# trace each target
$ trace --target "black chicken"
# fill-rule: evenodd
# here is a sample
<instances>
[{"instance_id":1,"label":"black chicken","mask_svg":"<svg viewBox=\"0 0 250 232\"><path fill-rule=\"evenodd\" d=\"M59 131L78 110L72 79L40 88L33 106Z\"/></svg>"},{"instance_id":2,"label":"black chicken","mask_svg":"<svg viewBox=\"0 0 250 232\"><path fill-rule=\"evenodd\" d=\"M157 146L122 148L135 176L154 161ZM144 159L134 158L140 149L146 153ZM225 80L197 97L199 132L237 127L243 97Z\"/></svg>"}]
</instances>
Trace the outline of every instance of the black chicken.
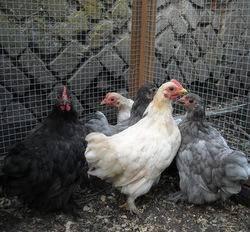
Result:
<instances>
[{"instance_id":1,"label":"black chicken","mask_svg":"<svg viewBox=\"0 0 250 232\"><path fill-rule=\"evenodd\" d=\"M84 125L88 128L89 132L99 132L104 134L108 136L118 133L122 131L130 126L134 125L137 122L143 117L143 114L149 104L152 100L154 96L157 89L156 85L152 83L148 83L144 85L138 90L138 92L131 110L131 114L129 118L115 125L110 125L106 117L103 113L98 111L96 114L96 118L92 119Z\"/></svg>"},{"instance_id":2,"label":"black chicken","mask_svg":"<svg viewBox=\"0 0 250 232\"><path fill-rule=\"evenodd\" d=\"M84 170L86 169L84 156L85 146L85 129L79 122L77 113L74 109L68 91L64 85L63 89L60 89L57 101L52 111L42 124L22 141L18 143L11 149L5 158L3 167L4 181L4 191L10 195L17 195L26 203L31 207L44 211L62 210L67 213L75 213L75 204L72 198L72 195L77 186L85 176Z\"/></svg>"},{"instance_id":3,"label":"black chicken","mask_svg":"<svg viewBox=\"0 0 250 232\"><path fill-rule=\"evenodd\" d=\"M250 168L246 156L243 152L230 149L226 142L219 132L208 123L205 120L205 110L201 98L197 95L190 93L180 99L179 102L184 104L187 112L184 120L179 125L182 137L182 142L178 153L176 157L177 167L179 172L180 182L180 189L181 191L171 196L170 199L175 201L182 200L197 204L202 204L212 202L218 200L224 200L230 197L231 195L239 193L241 190L242 183L247 180L250 175Z\"/></svg>"}]
</instances>

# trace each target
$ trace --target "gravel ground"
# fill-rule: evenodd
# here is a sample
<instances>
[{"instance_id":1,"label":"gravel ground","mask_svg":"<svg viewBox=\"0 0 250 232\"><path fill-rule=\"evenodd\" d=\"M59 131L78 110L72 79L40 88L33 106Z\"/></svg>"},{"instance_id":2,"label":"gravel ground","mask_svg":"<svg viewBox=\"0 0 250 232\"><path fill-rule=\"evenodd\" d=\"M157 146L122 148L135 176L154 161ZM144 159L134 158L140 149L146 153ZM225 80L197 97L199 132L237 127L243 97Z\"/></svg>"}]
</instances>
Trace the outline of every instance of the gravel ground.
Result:
<instances>
[{"instance_id":1,"label":"gravel ground","mask_svg":"<svg viewBox=\"0 0 250 232\"><path fill-rule=\"evenodd\" d=\"M176 204L167 200L168 194L178 191L178 180L175 174L171 176L164 173L158 185L152 189L148 194L139 198L136 202L137 206L142 212L140 216L132 215L127 211L119 207L126 201L125 197L109 185L101 181L95 182L95 186L79 190L75 196L80 207L79 210L80 218L76 221L70 216L58 213L48 214L45 215L23 206L20 202L15 199L10 200L0 196L0 232L34 231L39 232L51 231L56 232L62 231L69 232L79 231L92 232L112 231L116 232L123 231L133 231L144 232L151 231L156 232L167 231L171 232L178 231L216 231L224 231L228 232L233 231L250 231L250 209L231 200L224 202L218 202L211 205L196 206L191 204L181 203ZM227 139L231 145L242 145L241 149L249 155L249 140L241 132L227 126L227 123L231 125L231 121L245 129L245 120L238 120L237 115L232 114L210 120L221 132Z\"/></svg>"},{"instance_id":2,"label":"gravel ground","mask_svg":"<svg viewBox=\"0 0 250 232\"><path fill-rule=\"evenodd\" d=\"M49 214L43 215L36 211L30 210L16 200L9 201L5 198L0 198L0 231L34 231L38 232L53 231L63 231L67 232L80 231L91 231L95 232L104 231L138 231L142 232L151 231L240 231L250 231L250 209L246 207L229 200L223 203L219 202L211 205L202 206L198 206L182 203L177 204L169 202L167 198L168 194L177 190L178 182L177 178L164 174L159 184L155 187L146 195L138 199L136 203L138 207L142 212L140 216L131 215L127 210L118 207L125 202L125 197L109 185L98 181L97 188L92 187L80 190L76 195L80 208L79 210L80 218L76 221L70 216L62 214Z\"/></svg>"}]
</instances>

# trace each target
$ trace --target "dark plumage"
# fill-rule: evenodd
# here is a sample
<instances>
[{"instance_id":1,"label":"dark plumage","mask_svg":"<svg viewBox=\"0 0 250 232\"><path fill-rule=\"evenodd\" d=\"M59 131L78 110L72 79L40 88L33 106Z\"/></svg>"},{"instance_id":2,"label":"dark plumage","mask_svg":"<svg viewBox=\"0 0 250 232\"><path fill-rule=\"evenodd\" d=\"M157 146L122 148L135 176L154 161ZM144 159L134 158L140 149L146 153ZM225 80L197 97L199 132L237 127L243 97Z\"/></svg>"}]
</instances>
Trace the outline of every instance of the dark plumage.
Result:
<instances>
[{"instance_id":1,"label":"dark plumage","mask_svg":"<svg viewBox=\"0 0 250 232\"><path fill-rule=\"evenodd\" d=\"M179 125L182 137L182 141L176 160L180 178L180 192L170 197L173 201L181 200L185 200L191 203L198 204L208 203L218 200L224 200L228 198L232 195L240 192L242 183L247 180L250 175L250 168L246 156L243 152L230 149L226 142L219 132L208 123L205 120L205 113L204 106L200 97L191 93L178 100L183 103L187 111L185 119Z\"/></svg>"},{"instance_id":2,"label":"dark plumage","mask_svg":"<svg viewBox=\"0 0 250 232\"><path fill-rule=\"evenodd\" d=\"M26 202L30 207L34 207L46 211L57 210L61 209L69 213L74 211L72 196L75 189L84 176L85 160L84 155L85 145L85 131L83 126L79 124L77 112L74 109L67 89L65 88L61 89L56 103L52 111L40 126L22 141L16 144L9 152L4 161L3 171L5 180L4 189L7 194L16 195Z\"/></svg>"},{"instance_id":3,"label":"dark plumage","mask_svg":"<svg viewBox=\"0 0 250 232\"><path fill-rule=\"evenodd\" d=\"M249 207L250 207L250 179L249 177L248 183L244 184L242 187L242 189L240 193L235 196L235 200L240 203Z\"/></svg>"},{"instance_id":4,"label":"dark plumage","mask_svg":"<svg viewBox=\"0 0 250 232\"><path fill-rule=\"evenodd\" d=\"M237 202L247 206L250 207L250 177L249 177L247 182L242 186L241 192L234 197L234 198ZM250 166L250 157L248 153L248 162Z\"/></svg>"},{"instance_id":5,"label":"dark plumage","mask_svg":"<svg viewBox=\"0 0 250 232\"><path fill-rule=\"evenodd\" d=\"M130 126L134 125L137 122L143 117L143 114L149 104L152 100L154 96L157 89L156 85L152 83L148 83L144 85L138 90L133 106L132 106L130 118L119 123L115 125L110 125L106 117L103 113L99 112L96 113L96 118L92 119L88 122L86 124L87 129L88 127L89 132L100 132L108 136L118 133L122 131Z\"/></svg>"}]
</instances>

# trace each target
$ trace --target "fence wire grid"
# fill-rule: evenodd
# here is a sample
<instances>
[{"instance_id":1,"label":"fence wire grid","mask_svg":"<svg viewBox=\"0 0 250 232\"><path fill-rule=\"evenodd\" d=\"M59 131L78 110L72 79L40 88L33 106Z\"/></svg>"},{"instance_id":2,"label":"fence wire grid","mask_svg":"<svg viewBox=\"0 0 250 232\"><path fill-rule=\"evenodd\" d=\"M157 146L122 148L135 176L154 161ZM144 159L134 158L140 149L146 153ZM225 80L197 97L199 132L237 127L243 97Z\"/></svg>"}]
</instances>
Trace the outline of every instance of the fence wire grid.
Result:
<instances>
[{"instance_id":1,"label":"fence wire grid","mask_svg":"<svg viewBox=\"0 0 250 232\"><path fill-rule=\"evenodd\" d=\"M188 1L157 1L156 38L155 44L156 58L154 70L154 77L160 81L165 78L167 80L173 78L177 79L184 83L188 89L200 95L205 101L208 110L219 113L209 119L223 134L232 147L244 150L249 154L250 148L249 136L250 130L250 95L249 91L250 85L250 74L249 69L250 55L249 51L250 39L249 35L250 25L249 17L250 13L250 1L244 0L229 0L221 1L215 0L195 1L192 0ZM183 113L178 110L177 113Z\"/></svg>"},{"instance_id":2,"label":"fence wire grid","mask_svg":"<svg viewBox=\"0 0 250 232\"><path fill-rule=\"evenodd\" d=\"M112 108L100 106L100 102L107 92L115 91L131 97L135 96L137 90L136 86L132 85L131 78L137 78L130 66L140 63L140 46L131 46L131 29L140 28L141 18L138 11L137 17L132 17L132 7L135 1L117 0L0 0L0 43L1 47L0 62L0 155L6 154L9 146L22 139L39 123L47 116L52 107L57 87L66 84L71 90L74 103L81 118L87 121L96 110L101 110L113 124L116 118L116 111ZM208 109L216 111L220 109L237 109L209 118L222 133L233 147L249 152L250 117L249 94L250 81L249 65L250 61L249 44L249 28L250 2L246 0L148 0L147 11L148 16L156 15L156 22L149 22L153 17L146 19L150 26L145 30L149 34L155 31L155 39L145 37L145 46L152 48L153 52L147 54L144 58L148 68L144 81L153 81L159 84L173 78L180 80L188 89L199 94L205 101ZM184 113L182 109L177 109L176 114ZM140 26L134 28L135 23Z\"/></svg>"}]
</instances>

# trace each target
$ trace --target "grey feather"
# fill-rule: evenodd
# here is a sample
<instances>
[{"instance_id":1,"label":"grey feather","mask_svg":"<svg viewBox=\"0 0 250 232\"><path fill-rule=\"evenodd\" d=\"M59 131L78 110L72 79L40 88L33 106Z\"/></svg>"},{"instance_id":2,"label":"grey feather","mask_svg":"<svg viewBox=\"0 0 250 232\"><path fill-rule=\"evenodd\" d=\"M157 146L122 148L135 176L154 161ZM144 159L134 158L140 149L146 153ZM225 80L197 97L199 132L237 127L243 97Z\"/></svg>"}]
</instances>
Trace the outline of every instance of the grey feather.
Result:
<instances>
[{"instance_id":1,"label":"grey feather","mask_svg":"<svg viewBox=\"0 0 250 232\"><path fill-rule=\"evenodd\" d=\"M143 119L143 114L149 104L153 98L155 93L157 89L155 84L149 83L147 83L139 89L133 105L131 111L131 117L115 125L110 125L106 117L103 113L99 112L96 113L95 118L88 121L85 125L89 131L90 132L99 132L104 134L108 136L118 133L133 125L138 122L142 117Z\"/></svg>"},{"instance_id":2,"label":"grey feather","mask_svg":"<svg viewBox=\"0 0 250 232\"><path fill-rule=\"evenodd\" d=\"M202 204L212 202L218 200L224 200L228 198L233 194L239 193L242 185L250 177L250 170L246 155L243 152L230 149L225 140L219 132L208 123L205 120L205 114L198 111L204 111L201 100L198 95L191 94L186 95L193 99L196 104L194 108L187 108L187 114L184 120L180 123L179 127L182 135L182 143L176 158L177 166L180 178L180 188L183 196L184 194L188 202L196 204Z\"/></svg>"}]
</instances>

